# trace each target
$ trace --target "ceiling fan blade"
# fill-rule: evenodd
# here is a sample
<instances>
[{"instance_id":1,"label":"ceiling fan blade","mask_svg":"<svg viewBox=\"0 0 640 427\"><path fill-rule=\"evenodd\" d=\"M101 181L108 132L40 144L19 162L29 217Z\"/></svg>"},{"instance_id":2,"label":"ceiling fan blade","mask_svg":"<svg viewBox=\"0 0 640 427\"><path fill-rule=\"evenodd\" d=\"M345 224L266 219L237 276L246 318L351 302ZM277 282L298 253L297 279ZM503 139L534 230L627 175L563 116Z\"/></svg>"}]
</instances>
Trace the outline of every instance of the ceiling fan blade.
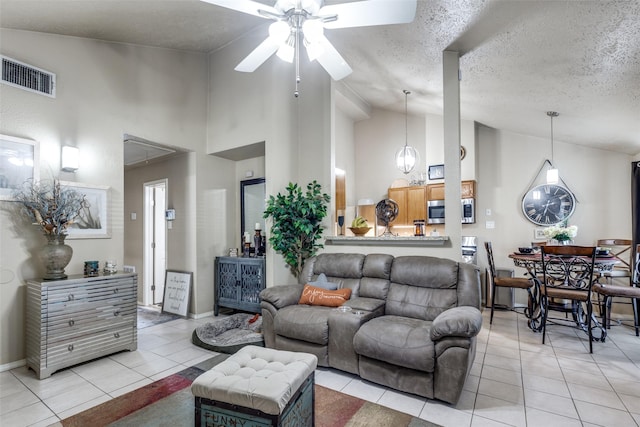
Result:
<instances>
[{"instance_id":1,"label":"ceiling fan blade","mask_svg":"<svg viewBox=\"0 0 640 427\"><path fill-rule=\"evenodd\" d=\"M346 62L335 48L323 35L319 40L322 44L324 51L321 55L317 57L317 60L332 78L336 81L340 80L350 74L351 74L352 70L350 66Z\"/></svg>"},{"instance_id":2,"label":"ceiling fan blade","mask_svg":"<svg viewBox=\"0 0 640 427\"><path fill-rule=\"evenodd\" d=\"M264 18L267 18L258 11L262 10L277 15L281 14L276 9L271 6L251 0L200 0L202 1L223 7L245 13Z\"/></svg>"},{"instance_id":3,"label":"ceiling fan blade","mask_svg":"<svg viewBox=\"0 0 640 427\"><path fill-rule=\"evenodd\" d=\"M382 25L407 23L413 21L416 12L417 0L371 0L331 5L324 6L317 12L318 17L337 15L337 20L325 23L324 27L328 29Z\"/></svg>"},{"instance_id":4,"label":"ceiling fan blade","mask_svg":"<svg viewBox=\"0 0 640 427\"><path fill-rule=\"evenodd\" d=\"M269 37L268 37L235 67L235 71L246 72L253 72L278 50L279 44Z\"/></svg>"}]
</instances>

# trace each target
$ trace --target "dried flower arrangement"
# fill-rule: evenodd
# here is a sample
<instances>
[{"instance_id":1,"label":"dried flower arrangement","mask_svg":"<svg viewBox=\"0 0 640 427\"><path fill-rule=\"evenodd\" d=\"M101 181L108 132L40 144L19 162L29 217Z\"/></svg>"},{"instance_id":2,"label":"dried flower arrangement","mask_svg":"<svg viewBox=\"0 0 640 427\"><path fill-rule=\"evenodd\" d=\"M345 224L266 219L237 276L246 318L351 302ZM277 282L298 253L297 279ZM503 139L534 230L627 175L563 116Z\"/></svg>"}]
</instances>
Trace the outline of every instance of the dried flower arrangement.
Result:
<instances>
[{"instance_id":1,"label":"dried flower arrangement","mask_svg":"<svg viewBox=\"0 0 640 427\"><path fill-rule=\"evenodd\" d=\"M79 214L81 210L88 205L84 195L72 189L63 187L58 179L54 179L50 181L35 181L31 180L24 183L22 187L17 189L13 193L13 199L22 204L21 211L33 222L41 226L45 234L56 235L65 234L67 228Z\"/></svg>"}]
</instances>

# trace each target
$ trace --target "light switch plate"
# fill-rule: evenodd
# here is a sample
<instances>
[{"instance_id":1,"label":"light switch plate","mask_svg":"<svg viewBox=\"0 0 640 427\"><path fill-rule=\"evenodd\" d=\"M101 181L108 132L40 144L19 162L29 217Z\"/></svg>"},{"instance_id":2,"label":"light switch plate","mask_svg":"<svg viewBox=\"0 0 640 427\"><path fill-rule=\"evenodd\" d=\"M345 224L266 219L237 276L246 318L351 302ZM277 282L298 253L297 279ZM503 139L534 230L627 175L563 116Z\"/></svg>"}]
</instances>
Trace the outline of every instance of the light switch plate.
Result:
<instances>
[{"instance_id":1,"label":"light switch plate","mask_svg":"<svg viewBox=\"0 0 640 427\"><path fill-rule=\"evenodd\" d=\"M486 229L494 229L495 227L495 221L486 221Z\"/></svg>"}]
</instances>

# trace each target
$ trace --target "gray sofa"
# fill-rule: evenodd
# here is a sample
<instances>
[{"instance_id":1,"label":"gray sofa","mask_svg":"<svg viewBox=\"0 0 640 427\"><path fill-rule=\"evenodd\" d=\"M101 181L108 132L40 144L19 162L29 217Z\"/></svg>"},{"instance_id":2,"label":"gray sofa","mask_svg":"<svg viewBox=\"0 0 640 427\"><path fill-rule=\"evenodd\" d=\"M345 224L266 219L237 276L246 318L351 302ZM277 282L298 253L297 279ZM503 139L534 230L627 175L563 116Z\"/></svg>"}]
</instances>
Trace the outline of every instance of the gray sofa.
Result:
<instances>
[{"instance_id":1,"label":"gray sofa","mask_svg":"<svg viewBox=\"0 0 640 427\"><path fill-rule=\"evenodd\" d=\"M482 324L480 309L480 278L477 266L429 256L405 256L397 257L381 254L322 254L307 261L298 285L290 285L270 287L260 292L265 346L283 350L307 352L318 356L318 366L331 367L358 375L364 379L402 391L451 403L458 401L467 375L475 356L476 338ZM344 312L331 307L303 305L298 304L304 284L316 280L321 273L340 288L351 288L352 296L344 305L351 307L352 311Z\"/></svg>"}]
</instances>

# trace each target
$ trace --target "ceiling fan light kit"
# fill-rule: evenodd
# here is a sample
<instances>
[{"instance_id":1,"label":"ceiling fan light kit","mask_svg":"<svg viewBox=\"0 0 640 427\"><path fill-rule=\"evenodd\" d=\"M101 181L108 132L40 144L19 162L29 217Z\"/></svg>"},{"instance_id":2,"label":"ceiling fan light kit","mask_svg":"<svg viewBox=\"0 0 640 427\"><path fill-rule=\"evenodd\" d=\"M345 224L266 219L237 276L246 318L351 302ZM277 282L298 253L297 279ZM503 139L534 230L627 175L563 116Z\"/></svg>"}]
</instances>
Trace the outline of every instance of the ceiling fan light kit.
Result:
<instances>
[{"instance_id":1,"label":"ceiling fan light kit","mask_svg":"<svg viewBox=\"0 0 640 427\"><path fill-rule=\"evenodd\" d=\"M324 34L324 29L409 23L415 18L417 0L370 0L324 6L324 0L278 0L271 6L251 0L200 0L205 2L263 18L276 21L269 27L269 36L242 61L234 69L243 72L253 72L275 53L279 58L296 66L296 82L295 97L299 95L298 86L300 82L299 63L300 45L304 46L310 61L316 60L336 82L347 76L353 71Z\"/></svg>"}]
</instances>

